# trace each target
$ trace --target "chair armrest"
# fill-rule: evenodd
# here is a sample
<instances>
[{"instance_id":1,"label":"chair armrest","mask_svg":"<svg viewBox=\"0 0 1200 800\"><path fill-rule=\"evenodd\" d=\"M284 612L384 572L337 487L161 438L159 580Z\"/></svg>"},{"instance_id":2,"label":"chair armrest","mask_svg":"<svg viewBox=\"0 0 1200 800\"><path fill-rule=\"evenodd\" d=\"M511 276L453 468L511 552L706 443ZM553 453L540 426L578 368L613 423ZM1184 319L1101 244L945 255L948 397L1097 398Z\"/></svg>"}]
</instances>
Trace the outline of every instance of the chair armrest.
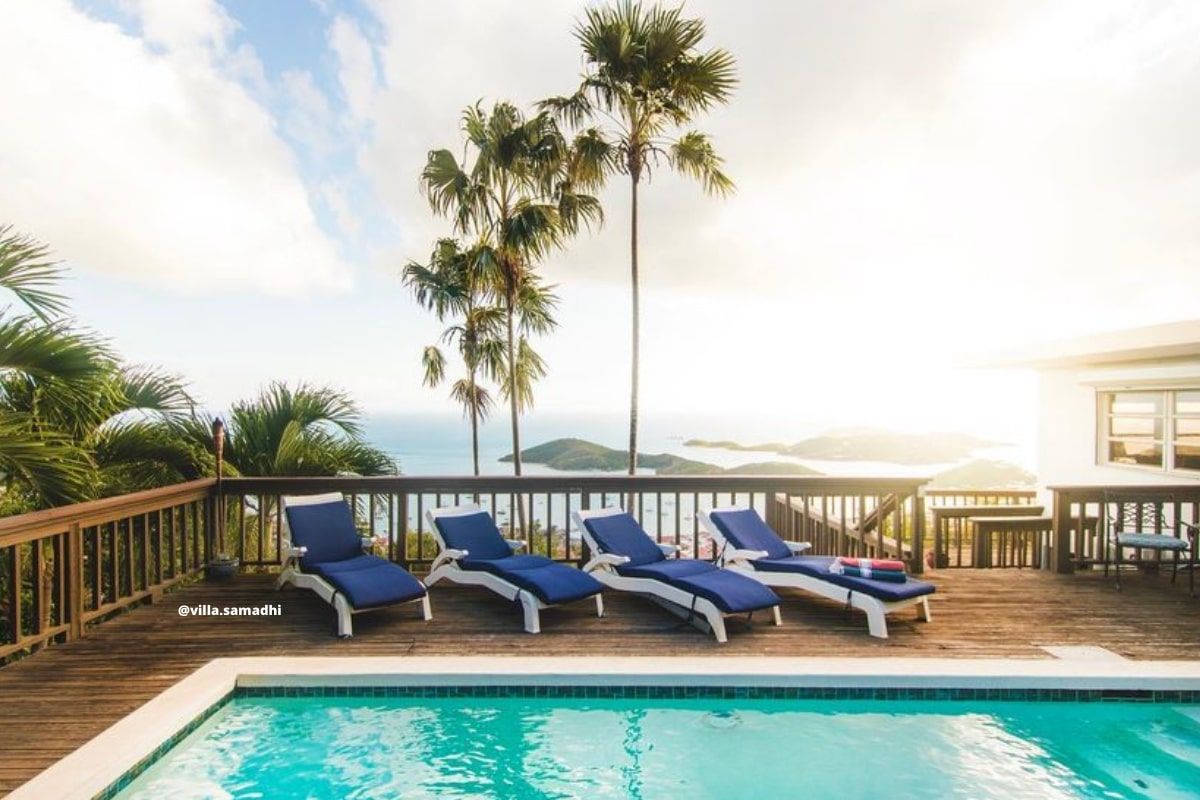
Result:
<instances>
[{"instance_id":1,"label":"chair armrest","mask_svg":"<svg viewBox=\"0 0 1200 800\"><path fill-rule=\"evenodd\" d=\"M526 548L526 541L515 539L505 539L505 541L514 553Z\"/></svg>"},{"instance_id":2,"label":"chair armrest","mask_svg":"<svg viewBox=\"0 0 1200 800\"><path fill-rule=\"evenodd\" d=\"M759 550L734 549L725 551L723 555L724 562L748 562L767 557L768 552Z\"/></svg>"},{"instance_id":3,"label":"chair armrest","mask_svg":"<svg viewBox=\"0 0 1200 800\"><path fill-rule=\"evenodd\" d=\"M469 551L465 550L451 549L446 549L440 552L429 568L431 572L441 566L465 558L469 555Z\"/></svg>"},{"instance_id":4,"label":"chair armrest","mask_svg":"<svg viewBox=\"0 0 1200 800\"><path fill-rule=\"evenodd\" d=\"M286 539L281 542L281 547L283 558L283 564L285 567L294 561L297 561L307 555L307 548L303 546L296 546Z\"/></svg>"},{"instance_id":5,"label":"chair armrest","mask_svg":"<svg viewBox=\"0 0 1200 800\"><path fill-rule=\"evenodd\" d=\"M682 549L679 545L663 543L656 543L665 556L671 556L676 554Z\"/></svg>"},{"instance_id":6,"label":"chair armrest","mask_svg":"<svg viewBox=\"0 0 1200 800\"><path fill-rule=\"evenodd\" d=\"M599 554L594 557L584 565L583 570L586 573L602 570L610 570L614 567L629 563L630 557L612 554Z\"/></svg>"},{"instance_id":7,"label":"chair armrest","mask_svg":"<svg viewBox=\"0 0 1200 800\"><path fill-rule=\"evenodd\" d=\"M1190 538L1195 538L1200 532L1200 523L1191 523L1180 521L1180 525L1185 529Z\"/></svg>"},{"instance_id":8,"label":"chair armrest","mask_svg":"<svg viewBox=\"0 0 1200 800\"><path fill-rule=\"evenodd\" d=\"M802 542L784 541L785 544L794 556L809 550L813 547L810 542Z\"/></svg>"}]
</instances>

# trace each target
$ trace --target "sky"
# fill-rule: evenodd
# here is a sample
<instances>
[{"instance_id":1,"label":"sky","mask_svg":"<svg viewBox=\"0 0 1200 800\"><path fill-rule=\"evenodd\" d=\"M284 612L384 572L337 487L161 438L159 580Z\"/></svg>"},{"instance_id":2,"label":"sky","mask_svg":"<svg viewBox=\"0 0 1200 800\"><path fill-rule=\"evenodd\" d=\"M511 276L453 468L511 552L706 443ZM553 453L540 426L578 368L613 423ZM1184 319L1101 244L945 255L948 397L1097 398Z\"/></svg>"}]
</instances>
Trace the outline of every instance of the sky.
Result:
<instances>
[{"instance_id":1,"label":"sky","mask_svg":"<svg viewBox=\"0 0 1200 800\"><path fill-rule=\"evenodd\" d=\"M690 180L659 171L642 191L643 403L646 413L703 412L802 419L810 423L1007 432L1032 424L1034 385L1031 375L961 367L977 355L1075 334L1193 317L1200 276L1200 204L1199 5L1191 2L936 2L929 0L790 2L690 0L685 11L708 22L707 46L723 46L737 57L740 82L732 101L695 124L713 136L738 191L724 200L707 196ZM449 229L428 210L416 181L429 149L457 146L460 112L475 100L531 103L576 86L582 60L571 30L586 4L563 0L400 2L377 0L3 0L5 23L0 29L0 220L47 243L70 268L73 312L134 362L160 365L185 376L202 403L220 409L272 379L339 385L373 413L450 409L445 390L422 387L419 354L441 328L405 294L398 273ZM628 186L619 179L602 194L607 223L546 261L542 269L561 297L558 332L539 344L551 371L538 390L539 410L624 412L628 396Z\"/></svg>"}]
</instances>

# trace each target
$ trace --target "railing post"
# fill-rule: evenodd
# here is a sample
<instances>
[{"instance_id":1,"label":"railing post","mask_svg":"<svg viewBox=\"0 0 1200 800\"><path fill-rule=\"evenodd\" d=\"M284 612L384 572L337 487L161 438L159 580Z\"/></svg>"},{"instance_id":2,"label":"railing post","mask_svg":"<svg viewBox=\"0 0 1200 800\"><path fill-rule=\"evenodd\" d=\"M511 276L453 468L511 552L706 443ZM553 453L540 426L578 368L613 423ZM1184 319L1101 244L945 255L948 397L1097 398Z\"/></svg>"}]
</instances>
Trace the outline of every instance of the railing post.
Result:
<instances>
[{"instance_id":1,"label":"railing post","mask_svg":"<svg viewBox=\"0 0 1200 800\"><path fill-rule=\"evenodd\" d=\"M1053 498L1052 506L1053 524L1053 568L1055 572L1062 574L1069 574L1074 571L1071 559L1071 536L1072 530L1071 507L1071 497L1068 493L1058 490L1052 490Z\"/></svg>"},{"instance_id":2,"label":"railing post","mask_svg":"<svg viewBox=\"0 0 1200 800\"><path fill-rule=\"evenodd\" d=\"M223 453L225 437L225 429L223 421L219 418L212 423L212 431L214 443L215 469L216 482L213 491L213 507L216 518L213 525L207 527L211 538L207 548L208 554L207 562L224 553L225 543L225 529L226 519L223 482Z\"/></svg>"},{"instance_id":3,"label":"railing post","mask_svg":"<svg viewBox=\"0 0 1200 800\"><path fill-rule=\"evenodd\" d=\"M910 571L915 574L922 574L924 570L925 501L923 487L918 485L913 495L913 531L912 562L910 566ZM902 540L898 544L902 551Z\"/></svg>"},{"instance_id":4,"label":"railing post","mask_svg":"<svg viewBox=\"0 0 1200 800\"><path fill-rule=\"evenodd\" d=\"M68 582L69 600L69 624L68 639L76 639L84 636L83 612L84 608L83 596L84 592L83 577L83 544L82 529L77 521L70 524L67 541L67 569L65 578Z\"/></svg>"}]
</instances>

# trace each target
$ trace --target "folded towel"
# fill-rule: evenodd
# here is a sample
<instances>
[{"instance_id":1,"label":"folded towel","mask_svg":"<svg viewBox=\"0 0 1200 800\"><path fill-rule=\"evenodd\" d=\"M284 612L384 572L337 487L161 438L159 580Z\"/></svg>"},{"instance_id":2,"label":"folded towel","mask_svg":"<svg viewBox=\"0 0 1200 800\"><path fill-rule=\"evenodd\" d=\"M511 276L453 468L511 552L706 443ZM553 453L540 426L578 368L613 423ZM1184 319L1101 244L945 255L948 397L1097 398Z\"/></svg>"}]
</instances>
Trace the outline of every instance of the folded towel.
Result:
<instances>
[{"instance_id":1,"label":"folded towel","mask_svg":"<svg viewBox=\"0 0 1200 800\"><path fill-rule=\"evenodd\" d=\"M896 560L873 559L861 558L839 557L838 561L844 566L851 567L866 568L873 571L878 570L905 572L906 567L903 561Z\"/></svg>"},{"instance_id":2,"label":"folded towel","mask_svg":"<svg viewBox=\"0 0 1200 800\"><path fill-rule=\"evenodd\" d=\"M906 575L903 571L885 570L874 570L864 567L859 567L843 566L840 574L851 577L858 577L881 581L896 583L905 583L907 579Z\"/></svg>"}]
</instances>

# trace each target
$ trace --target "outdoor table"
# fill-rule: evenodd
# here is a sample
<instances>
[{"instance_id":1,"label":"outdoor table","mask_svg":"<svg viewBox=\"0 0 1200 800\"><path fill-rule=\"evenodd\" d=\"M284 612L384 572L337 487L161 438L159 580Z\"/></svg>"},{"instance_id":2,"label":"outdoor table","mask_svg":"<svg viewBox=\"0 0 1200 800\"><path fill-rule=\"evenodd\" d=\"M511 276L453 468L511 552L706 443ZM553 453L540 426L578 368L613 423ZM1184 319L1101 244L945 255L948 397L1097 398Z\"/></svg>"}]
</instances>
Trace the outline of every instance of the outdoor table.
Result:
<instances>
[{"instance_id":1,"label":"outdoor table","mask_svg":"<svg viewBox=\"0 0 1200 800\"><path fill-rule=\"evenodd\" d=\"M928 508L934 535L934 567L949 566L949 552L946 553L946 564L940 563L944 546L948 546L951 520L962 520L956 542L956 555L955 566L963 566L963 546L962 526L973 517L1028 515L1041 515L1044 511L1043 505L1015 504L998 505L933 505Z\"/></svg>"}]
</instances>

